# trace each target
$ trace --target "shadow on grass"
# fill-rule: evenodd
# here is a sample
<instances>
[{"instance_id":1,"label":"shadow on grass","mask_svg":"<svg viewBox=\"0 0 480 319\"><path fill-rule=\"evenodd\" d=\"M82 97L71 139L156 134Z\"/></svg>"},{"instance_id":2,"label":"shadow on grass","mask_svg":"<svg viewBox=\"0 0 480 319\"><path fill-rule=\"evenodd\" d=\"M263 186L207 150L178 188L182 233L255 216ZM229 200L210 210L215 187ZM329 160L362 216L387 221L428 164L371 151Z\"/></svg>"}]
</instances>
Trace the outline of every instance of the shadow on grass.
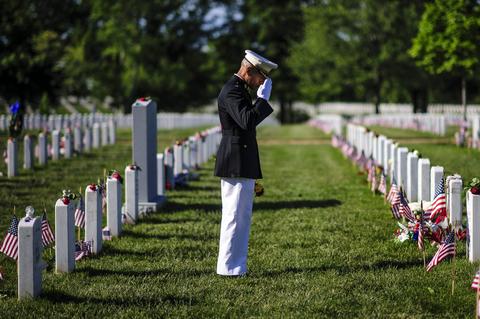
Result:
<instances>
[{"instance_id":1,"label":"shadow on grass","mask_svg":"<svg viewBox=\"0 0 480 319\"><path fill-rule=\"evenodd\" d=\"M123 236L124 236L136 238L151 239L160 239L158 240L167 239L185 239L189 240L198 241L213 239L215 239L218 237L208 234L202 234L204 235L196 234L150 234L139 232L134 232L130 230L125 230L122 232Z\"/></svg>"},{"instance_id":2,"label":"shadow on grass","mask_svg":"<svg viewBox=\"0 0 480 319\"><path fill-rule=\"evenodd\" d=\"M298 200L286 201L264 202L254 203L254 213L257 213L262 210L273 211L284 209L322 208L339 206L343 203L336 199L327 199L323 200ZM166 213L180 212L190 210L205 212L207 213L216 212L220 213L221 209L220 199L218 204L200 203L187 203L187 204L171 201L166 204L163 209Z\"/></svg>"},{"instance_id":3,"label":"shadow on grass","mask_svg":"<svg viewBox=\"0 0 480 319\"><path fill-rule=\"evenodd\" d=\"M47 300L56 303L71 303L78 304L83 303L103 305L113 305L120 308L139 307L147 307L158 306L158 304L183 305L192 305L198 303L195 299L179 296L170 295L150 297L143 297L137 296L133 298L110 297L104 298L92 296L87 297L71 295L60 291L44 291L42 294L41 299Z\"/></svg>"},{"instance_id":4,"label":"shadow on grass","mask_svg":"<svg viewBox=\"0 0 480 319\"><path fill-rule=\"evenodd\" d=\"M343 275L360 271L384 271L390 269L406 269L421 266L423 266L423 261L414 259L416 260L412 260L400 261L394 260L382 261L371 264L364 264L348 266L344 265L322 265L314 267L287 267L282 270L274 270L262 272L257 275L259 277L269 277L274 278L290 274L309 273L317 273L330 271L334 271L341 275Z\"/></svg>"},{"instance_id":5,"label":"shadow on grass","mask_svg":"<svg viewBox=\"0 0 480 319\"><path fill-rule=\"evenodd\" d=\"M86 273L89 277L102 276L115 276L140 277L155 276L159 276L167 274L170 275L174 274L176 275L180 275L184 277L196 277L208 275L212 275L214 272L211 270L182 270L174 271L165 268L152 270L120 270L104 269L100 269L89 267L83 267L85 268L78 269L74 272L81 273Z\"/></svg>"},{"instance_id":6,"label":"shadow on grass","mask_svg":"<svg viewBox=\"0 0 480 319\"><path fill-rule=\"evenodd\" d=\"M153 248L146 250L123 249L112 247L105 247L99 255L95 255L90 258L99 258L106 255L109 256L120 256L141 257L144 259L148 258L149 259L162 258L166 256L174 256L187 259L194 258L206 258L213 252L207 247L199 247L198 245L194 245L184 244L185 245L168 248L163 247ZM200 242L206 242L204 241L197 241Z\"/></svg>"},{"instance_id":7,"label":"shadow on grass","mask_svg":"<svg viewBox=\"0 0 480 319\"><path fill-rule=\"evenodd\" d=\"M199 185L195 185L187 184L189 185L184 185L176 187L176 190L181 191L220 191L220 187L219 186Z\"/></svg>"},{"instance_id":8,"label":"shadow on grass","mask_svg":"<svg viewBox=\"0 0 480 319\"><path fill-rule=\"evenodd\" d=\"M151 215L151 217L149 218L142 219L141 222L143 224L179 224L193 222L198 222L201 220L197 218L165 218L161 216L157 215Z\"/></svg>"}]
</instances>

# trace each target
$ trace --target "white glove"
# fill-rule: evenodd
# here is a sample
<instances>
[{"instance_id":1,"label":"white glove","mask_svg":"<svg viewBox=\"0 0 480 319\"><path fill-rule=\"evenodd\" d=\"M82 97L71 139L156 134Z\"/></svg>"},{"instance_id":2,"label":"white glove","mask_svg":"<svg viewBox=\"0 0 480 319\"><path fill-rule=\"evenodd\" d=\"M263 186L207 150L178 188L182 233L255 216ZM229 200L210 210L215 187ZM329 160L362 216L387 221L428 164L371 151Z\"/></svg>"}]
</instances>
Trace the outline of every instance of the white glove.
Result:
<instances>
[{"instance_id":1,"label":"white glove","mask_svg":"<svg viewBox=\"0 0 480 319\"><path fill-rule=\"evenodd\" d=\"M257 92L257 97L265 99L267 102L269 99L271 94L272 86L272 80L269 78L268 77L258 89Z\"/></svg>"}]
</instances>

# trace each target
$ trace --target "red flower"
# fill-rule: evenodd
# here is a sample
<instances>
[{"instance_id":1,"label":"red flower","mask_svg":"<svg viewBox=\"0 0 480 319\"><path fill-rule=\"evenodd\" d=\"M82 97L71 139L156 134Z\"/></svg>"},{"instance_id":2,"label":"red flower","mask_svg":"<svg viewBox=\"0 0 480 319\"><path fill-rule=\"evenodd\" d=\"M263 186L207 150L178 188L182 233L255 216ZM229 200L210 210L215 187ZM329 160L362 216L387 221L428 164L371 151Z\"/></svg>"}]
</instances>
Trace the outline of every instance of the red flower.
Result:
<instances>
[{"instance_id":1,"label":"red flower","mask_svg":"<svg viewBox=\"0 0 480 319\"><path fill-rule=\"evenodd\" d=\"M70 203L70 199L67 197L62 197L62 202L66 205L68 205Z\"/></svg>"},{"instance_id":2,"label":"red flower","mask_svg":"<svg viewBox=\"0 0 480 319\"><path fill-rule=\"evenodd\" d=\"M480 195L480 190L479 188L474 186L475 187L473 187L470 189L471 193L476 195Z\"/></svg>"},{"instance_id":3,"label":"red flower","mask_svg":"<svg viewBox=\"0 0 480 319\"><path fill-rule=\"evenodd\" d=\"M95 191L97 190L97 185L95 184L90 184L89 187L90 190Z\"/></svg>"}]
</instances>

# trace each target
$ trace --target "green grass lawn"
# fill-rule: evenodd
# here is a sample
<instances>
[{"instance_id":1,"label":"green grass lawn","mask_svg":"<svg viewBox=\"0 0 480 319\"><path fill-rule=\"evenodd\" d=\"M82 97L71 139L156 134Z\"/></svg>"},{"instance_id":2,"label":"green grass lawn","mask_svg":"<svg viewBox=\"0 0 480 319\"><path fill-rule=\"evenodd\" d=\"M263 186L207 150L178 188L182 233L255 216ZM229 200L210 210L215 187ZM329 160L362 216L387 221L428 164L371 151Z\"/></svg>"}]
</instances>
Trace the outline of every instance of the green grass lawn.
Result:
<instances>
[{"instance_id":1,"label":"green grass lawn","mask_svg":"<svg viewBox=\"0 0 480 319\"><path fill-rule=\"evenodd\" d=\"M446 132L445 136L437 135L429 132L425 132L409 129L391 128L379 126L368 126L368 128L377 133L388 137L395 140L421 139L430 139L434 142L439 143L453 143L454 134L458 131L458 127L454 126L448 126Z\"/></svg>"},{"instance_id":2,"label":"green grass lawn","mask_svg":"<svg viewBox=\"0 0 480 319\"><path fill-rule=\"evenodd\" d=\"M201 179L182 189L168 192L168 202L161 212L149 216L133 226L125 226L123 236L105 244L104 250L99 256L81 261L73 274L57 275L50 269L44 273L42 297L34 301L17 302L15 264L6 258L0 256L0 265L6 266L6 281L0 283L0 317L85 317L231 317L301 318L306 317L442 317L449 318L470 316L474 313L475 294L469 287L477 266L466 262L464 244L459 244L456 262L456 290L452 297L450 280L454 264L446 261L429 273L424 270L422 257L415 245L393 243L395 223L382 199L368 191L365 179L339 152L328 145L261 145L261 156L264 179L265 195L255 200L248 261L249 275L243 278L224 278L215 274L221 214L219 179L212 176L213 160L199 171ZM53 218L53 203L65 186L74 189L93 181L102 174L104 168L123 168L130 160L129 132L120 132L118 144L72 160L59 162L37 171L35 175L23 172L22 176L11 180L1 179L1 202L0 229L4 234L11 210L7 207L13 203L21 207L31 204L38 208L46 201L50 219ZM318 130L306 126L264 127L258 131L259 139L305 139L325 138ZM159 132L161 148L179 137L184 137L196 130ZM431 259L436 249L427 247L427 258Z\"/></svg>"}]
</instances>

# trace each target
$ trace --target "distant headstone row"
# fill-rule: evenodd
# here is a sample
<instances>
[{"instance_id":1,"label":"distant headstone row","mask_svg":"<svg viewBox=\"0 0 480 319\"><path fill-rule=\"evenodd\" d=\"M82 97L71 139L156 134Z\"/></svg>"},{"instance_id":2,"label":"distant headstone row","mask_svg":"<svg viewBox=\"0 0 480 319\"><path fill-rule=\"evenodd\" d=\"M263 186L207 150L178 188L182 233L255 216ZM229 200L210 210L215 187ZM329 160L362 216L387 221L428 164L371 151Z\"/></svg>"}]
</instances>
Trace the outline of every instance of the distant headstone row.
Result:
<instances>
[{"instance_id":1,"label":"distant headstone row","mask_svg":"<svg viewBox=\"0 0 480 319\"><path fill-rule=\"evenodd\" d=\"M352 121L358 124L369 126L376 125L386 127L406 129L410 129L419 131L428 132L442 136L445 135L447 123L445 115L421 114L418 113L414 114L381 114L361 116L354 117Z\"/></svg>"},{"instance_id":2,"label":"distant headstone row","mask_svg":"<svg viewBox=\"0 0 480 319\"><path fill-rule=\"evenodd\" d=\"M23 119L23 128L27 130L59 130L78 127L82 128L89 127L93 127L94 123L107 123L113 120L119 128L131 128L133 124L133 118L132 114L111 114L92 113L88 114L54 115L26 114ZM170 129L218 125L218 115L212 114L188 113L157 113L157 129ZM8 126L9 116L2 114L0 117L0 130L8 130Z\"/></svg>"},{"instance_id":3,"label":"distant headstone row","mask_svg":"<svg viewBox=\"0 0 480 319\"><path fill-rule=\"evenodd\" d=\"M63 157L67 159L73 157L74 153L79 154L107 145L111 145L116 143L116 126L113 120L107 122L97 123L93 123L92 127L87 126L83 128L76 127L72 130L69 128L61 130L53 130L49 137L47 132L40 133L36 136L26 134L23 139L23 168L29 170L34 168L35 159L37 159L38 165L42 166L46 165L49 160L57 161ZM18 141L14 138L9 138L7 142L6 158L7 170L8 177L13 177L18 175L19 156L18 153Z\"/></svg>"},{"instance_id":4,"label":"distant headstone row","mask_svg":"<svg viewBox=\"0 0 480 319\"><path fill-rule=\"evenodd\" d=\"M319 115L312 119L308 123L309 125L317 128L328 134L332 133L340 135L342 132L344 124L344 121L341 115L335 114L327 115L329 114L322 114L324 115Z\"/></svg>"},{"instance_id":5,"label":"distant headstone row","mask_svg":"<svg viewBox=\"0 0 480 319\"><path fill-rule=\"evenodd\" d=\"M323 114L330 113L350 115L375 114L375 105L372 103L344 102L325 102L317 105L316 107L319 113ZM413 113L413 104L397 103L380 103L380 114L402 114ZM430 104L428 107L428 113L436 113L463 116L463 106L458 104ZM468 115L480 114L480 105L467 105L467 112Z\"/></svg>"},{"instance_id":6,"label":"distant headstone row","mask_svg":"<svg viewBox=\"0 0 480 319\"><path fill-rule=\"evenodd\" d=\"M461 197L463 183L461 177L457 174L444 177L445 169L441 166L431 166L429 158L421 158L417 151L409 151L407 147L402 147L386 136L378 135L362 126L348 123L346 139L343 145L346 155L354 159L358 163L359 158L363 157L366 164L369 158L373 166L380 168L385 177L389 177L391 185L395 185L404 191L409 210L413 211L421 207L432 214L445 214L445 218L436 227L447 227L449 223L452 230L457 234L463 234L467 236L467 254L469 261L474 262L480 260L480 219L476 217L480 215L480 195L474 194L469 189L466 193L467 221L467 231L462 231L463 205ZM334 137L338 142L339 136Z\"/></svg>"},{"instance_id":7,"label":"distant headstone row","mask_svg":"<svg viewBox=\"0 0 480 319\"><path fill-rule=\"evenodd\" d=\"M103 240L121 235L123 223L136 223L139 218L150 212L156 211L166 199L166 188L174 189L176 184L185 183L195 177L194 170L207 161L215 153L220 141L221 133L219 126L209 129L187 138L166 149L164 153L156 154L156 122L148 115L156 113L156 103L150 100L139 100L134 105L133 110L134 122L132 134L134 163L125 167L125 200L122 205L123 180L119 173L115 171L107 178L105 185L90 184L76 203L67 194L57 200L55 207L55 267L57 273L67 273L74 270L76 260L81 259L84 254L98 254L102 249ZM33 298L41 293L42 272L46 264L41 260L44 238L44 220L34 216L32 212L27 212L27 216L19 222L15 218L9 231L15 236L18 229L18 254L8 256L18 259L18 299ZM75 227L85 228L84 240L75 243ZM108 226L102 230L102 212L105 206Z\"/></svg>"}]
</instances>

